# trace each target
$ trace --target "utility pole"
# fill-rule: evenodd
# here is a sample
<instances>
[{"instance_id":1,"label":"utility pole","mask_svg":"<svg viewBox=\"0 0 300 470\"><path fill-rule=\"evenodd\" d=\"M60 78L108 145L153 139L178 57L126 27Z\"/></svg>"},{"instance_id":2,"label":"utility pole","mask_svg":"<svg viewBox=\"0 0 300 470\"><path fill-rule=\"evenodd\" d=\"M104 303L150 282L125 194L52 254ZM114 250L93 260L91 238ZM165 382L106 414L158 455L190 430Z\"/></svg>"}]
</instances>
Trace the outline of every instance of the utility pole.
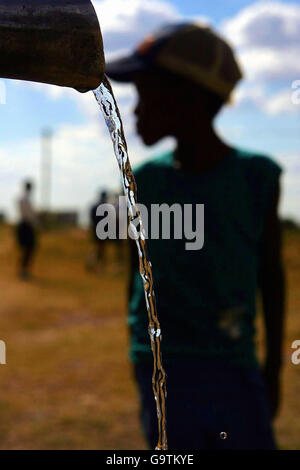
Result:
<instances>
[{"instance_id":1,"label":"utility pole","mask_svg":"<svg viewBox=\"0 0 300 470\"><path fill-rule=\"evenodd\" d=\"M49 213L51 209L51 200L52 178L52 144L53 132L51 128L43 128L41 135L41 208L43 212Z\"/></svg>"}]
</instances>

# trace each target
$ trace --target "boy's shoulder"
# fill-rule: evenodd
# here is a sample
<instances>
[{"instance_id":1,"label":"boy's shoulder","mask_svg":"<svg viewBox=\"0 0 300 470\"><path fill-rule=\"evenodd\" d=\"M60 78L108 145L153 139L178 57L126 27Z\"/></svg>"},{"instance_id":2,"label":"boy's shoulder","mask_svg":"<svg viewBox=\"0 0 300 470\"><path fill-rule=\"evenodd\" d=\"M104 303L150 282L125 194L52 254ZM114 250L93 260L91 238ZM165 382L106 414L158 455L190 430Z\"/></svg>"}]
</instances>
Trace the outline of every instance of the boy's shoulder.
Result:
<instances>
[{"instance_id":1,"label":"boy's shoulder","mask_svg":"<svg viewBox=\"0 0 300 470\"><path fill-rule=\"evenodd\" d=\"M282 167L270 156L256 152L238 148L234 148L232 154L234 157L235 166L238 166L248 179L261 180L269 179L274 180L278 179L282 171ZM138 182L139 181L150 180L158 182L163 175L162 170L172 167L174 158L173 152L169 151L148 160L134 167L134 174Z\"/></svg>"},{"instance_id":2,"label":"boy's shoulder","mask_svg":"<svg viewBox=\"0 0 300 470\"><path fill-rule=\"evenodd\" d=\"M165 167L166 168L172 166L173 158L173 152L169 151L159 155L138 165L133 168L134 175L139 178L144 176L145 174L148 178L152 174L161 169Z\"/></svg>"},{"instance_id":3,"label":"boy's shoulder","mask_svg":"<svg viewBox=\"0 0 300 470\"><path fill-rule=\"evenodd\" d=\"M259 210L265 215L273 203L275 197L277 198L279 187L280 187L279 180L282 170L281 166L271 157L261 154L244 150L236 150L236 160L239 162L238 166L245 182L249 190L257 211Z\"/></svg>"},{"instance_id":4,"label":"boy's shoulder","mask_svg":"<svg viewBox=\"0 0 300 470\"><path fill-rule=\"evenodd\" d=\"M236 158L240 165L248 172L254 174L254 176L272 174L277 177L282 171L282 167L271 157L267 155L263 154L242 149L235 149Z\"/></svg>"}]
</instances>

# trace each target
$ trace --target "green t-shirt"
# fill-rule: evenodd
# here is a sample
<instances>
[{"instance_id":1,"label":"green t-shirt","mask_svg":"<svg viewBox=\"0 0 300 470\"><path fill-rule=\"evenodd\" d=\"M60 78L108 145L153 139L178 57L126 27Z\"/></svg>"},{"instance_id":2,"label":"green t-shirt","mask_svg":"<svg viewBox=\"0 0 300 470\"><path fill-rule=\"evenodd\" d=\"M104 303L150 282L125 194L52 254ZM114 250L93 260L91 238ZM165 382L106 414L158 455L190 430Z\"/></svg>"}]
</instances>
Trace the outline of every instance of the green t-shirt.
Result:
<instances>
[{"instance_id":1,"label":"green t-shirt","mask_svg":"<svg viewBox=\"0 0 300 470\"><path fill-rule=\"evenodd\" d=\"M144 204L150 212L150 204L204 204L204 247L198 251L186 251L185 246L187 239L147 240L149 256L152 262L158 313L162 331L162 351L164 364L173 357L181 358L188 357L223 360L242 366L252 366L257 364L254 345L256 304L257 276L259 260L259 248L267 211L274 197L281 169L274 161L266 157L235 149L213 170L197 174L186 173L174 167L172 151L142 165L135 171L138 190L138 202ZM137 268L134 275L132 295L130 300L128 321L130 329L130 357L135 362L152 361L152 355L148 333L148 319L142 281Z\"/></svg>"}]
</instances>

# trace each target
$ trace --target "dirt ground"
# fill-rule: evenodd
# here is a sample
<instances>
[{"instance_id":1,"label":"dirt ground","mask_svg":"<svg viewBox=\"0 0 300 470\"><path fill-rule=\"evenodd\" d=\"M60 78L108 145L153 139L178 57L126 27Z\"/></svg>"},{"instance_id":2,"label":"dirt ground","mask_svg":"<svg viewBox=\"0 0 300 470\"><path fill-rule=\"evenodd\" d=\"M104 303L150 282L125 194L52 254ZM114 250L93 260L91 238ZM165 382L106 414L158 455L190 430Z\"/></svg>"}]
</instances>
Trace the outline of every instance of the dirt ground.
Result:
<instances>
[{"instance_id":1,"label":"dirt ground","mask_svg":"<svg viewBox=\"0 0 300 470\"><path fill-rule=\"evenodd\" d=\"M146 449L139 425L137 396L127 355L126 300L126 259L121 273L116 270L114 246L110 245L108 270L104 273L88 273L85 267L85 260L91 247L87 233L81 229L57 231L42 235L40 249L35 265L35 279L31 282L20 281L16 275L16 256L12 228L4 226L0 228L0 339L5 341L7 348L7 365L0 365L0 449ZM289 293L288 300L288 322L286 334L283 379L283 404L280 415L276 421L277 438L282 449L300 449L300 366L291 364L292 341L300 338L300 323L298 317L300 309L300 233L291 231L285 233L285 260L287 269ZM262 335L260 331L259 338L259 348L261 352Z\"/></svg>"}]
</instances>

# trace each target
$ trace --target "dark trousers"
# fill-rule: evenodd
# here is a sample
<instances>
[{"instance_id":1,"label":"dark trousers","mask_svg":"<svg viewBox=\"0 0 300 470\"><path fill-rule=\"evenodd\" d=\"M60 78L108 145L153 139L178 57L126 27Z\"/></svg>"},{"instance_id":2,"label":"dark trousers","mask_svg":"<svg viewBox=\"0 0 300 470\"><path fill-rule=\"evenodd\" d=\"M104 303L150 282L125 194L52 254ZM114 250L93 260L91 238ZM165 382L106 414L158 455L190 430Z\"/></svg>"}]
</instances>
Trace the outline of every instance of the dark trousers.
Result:
<instances>
[{"instance_id":1,"label":"dark trousers","mask_svg":"<svg viewBox=\"0 0 300 470\"><path fill-rule=\"evenodd\" d=\"M16 236L18 244L20 248L21 253L20 266L21 270L27 270L30 265L36 249L36 236L35 231L32 225L26 221L22 221L17 225L16 232Z\"/></svg>"},{"instance_id":2,"label":"dark trousers","mask_svg":"<svg viewBox=\"0 0 300 470\"><path fill-rule=\"evenodd\" d=\"M169 450L214 450L221 449L241 450L259 449L274 450L276 447L273 436L270 416L264 382L259 370L255 369L245 369L207 361L180 361L176 360L166 366L167 380L167 422L168 444ZM152 388L152 364L135 364L134 369L141 400L141 419L144 432L150 448L154 449L157 443L157 421L156 408Z\"/></svg>"},{"instance_id":3,"label":"dark trousers","mask_svg":"<svg viewBox=\"0 0 300 470\"><path fill-rule=\"evenodd\" d=\"M34 255L35 249L34 247L22 247L21 250L22 255L21 256L20 265L22 270L27 270L30 266Z\"/></svg>"}]
</instances>

